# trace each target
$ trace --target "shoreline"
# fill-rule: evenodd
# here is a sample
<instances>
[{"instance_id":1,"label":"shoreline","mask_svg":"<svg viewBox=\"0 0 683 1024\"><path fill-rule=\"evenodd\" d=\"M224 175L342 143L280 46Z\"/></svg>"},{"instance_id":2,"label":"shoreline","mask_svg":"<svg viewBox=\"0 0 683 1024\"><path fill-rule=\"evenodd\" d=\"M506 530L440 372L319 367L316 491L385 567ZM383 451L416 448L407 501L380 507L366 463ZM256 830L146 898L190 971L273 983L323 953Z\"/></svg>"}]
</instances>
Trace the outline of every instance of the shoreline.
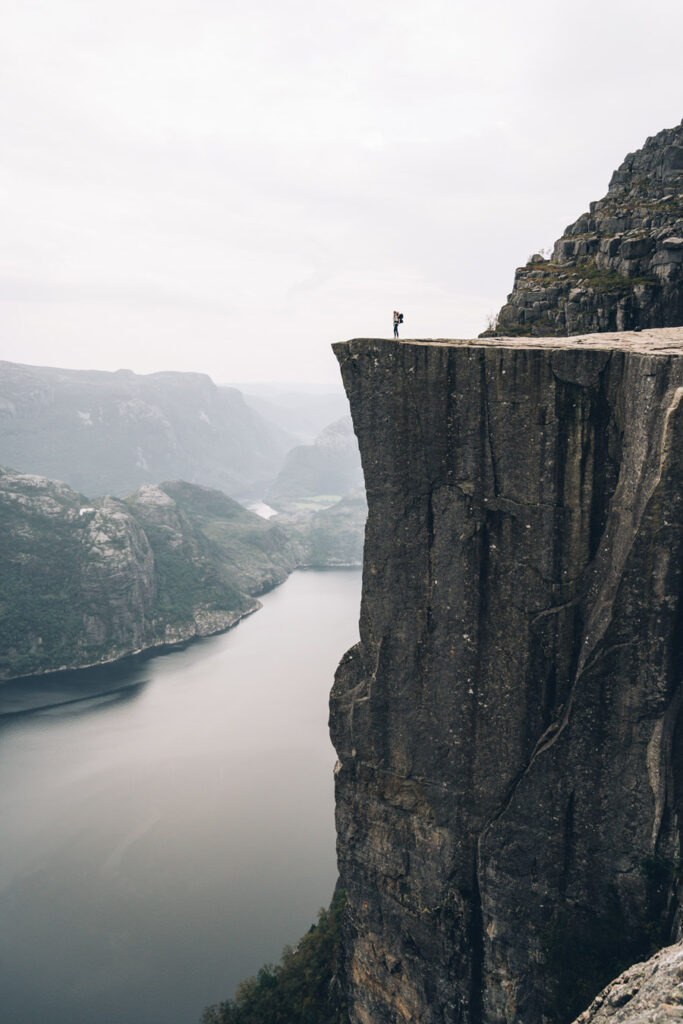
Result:
<instances>
[{"instance_id":1,"label":"shoreline","mask_svg":"<svg viewBox=\"0 0 683 1024\"><path fill-rule=\"evenodd\" d=\"M198 641L225 634L237 626L243 620L259 611L263 607L258 597L254 597L254 606L240 613L235 613L235 617L229 624L217 629L202 633L196 631L180 636L176 639L155 643L101 660L77 665L66 665L32 673L0 678L0 694L3 687L9 684L17 685L34 680L42 680L69 674L77 674L95 670L104 670L120 666L129 661L133 663L157 656L162 656L184 648ZM282 586L296 572L362 571L362 563L341 563L334 565L301 564L297 566L280 581L258 592L260 597ZM0 718L38 710L47 706L4 712L0 711ZM100 691L100 695L116 690Z\"/></svg>"},{"instance_id":2,"label":"shoreline","mask_svg":"<svg viewBox=\"0 0 683 1024\"><path fill-rule=\"evenodd\" d=\"M0 679L0 689L6 684L45 678L66 673L78 673L96 669L104 669L126 661L162 655L184 647L196 641L225 633L237 626L241 621L263 608L261 602L255 599L254 606L240 613L227 625L205 633L193 632L170 641L166 640L97 661L74 665L66 665L22 675L10 676Z\"/></svg>"}]
</instances>

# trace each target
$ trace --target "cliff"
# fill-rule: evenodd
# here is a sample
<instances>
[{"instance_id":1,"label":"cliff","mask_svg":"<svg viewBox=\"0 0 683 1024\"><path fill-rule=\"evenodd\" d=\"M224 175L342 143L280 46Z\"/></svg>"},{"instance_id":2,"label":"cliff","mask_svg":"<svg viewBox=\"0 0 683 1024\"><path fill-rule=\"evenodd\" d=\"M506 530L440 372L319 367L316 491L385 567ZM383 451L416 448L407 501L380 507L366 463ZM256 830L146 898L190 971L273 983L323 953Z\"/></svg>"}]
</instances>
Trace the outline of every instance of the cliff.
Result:
<instances>
[{"instance_id":1,"label":"cliff","mask_svg":"<svg viewBox=\"0 0 683 1024\"><path fill-rule=\"evenodd\" d=\"M545 336L683 325L683 122L648 139L642 149L627 156L610 181L608 193L569 227L555 245L550 260L536 253L516 272L513 290L499 314L495 326L482 335Z\"/></svg>"},{"instance_id":2,"label":"cliff","mask_svg":"<svg viewBox=\"0 0 683 1024\"><path fill-rule=\"evenodd\" d=\"M336 346L361 451L368 501L360 643L344 656L331 695L331 732L337 752L336 799L340 884L347 892L343 976L352 1024L442 1024L515 1021L531 1024L572 1020L611 977L680 932L677 889L683 792L683 733L680 726L682 617L683 329L565 339L444 341L355 340Z\"/></svg>"},{"instance_id":3,"label":"cliff","mask_svg":"<svg viewBox=\"0 0 683 1024\"><path fill-rule=\"evenodd\" d=\"M109 497L93 501L57 482L0 468L0 679L101 663L156 646L182 641L227 629L246 614L260 606L254 596L283 580L301 560L301 550L278 525L262 520L219 491L179 482L144 487L124 501Z\"/></svg>"}]
</instances>

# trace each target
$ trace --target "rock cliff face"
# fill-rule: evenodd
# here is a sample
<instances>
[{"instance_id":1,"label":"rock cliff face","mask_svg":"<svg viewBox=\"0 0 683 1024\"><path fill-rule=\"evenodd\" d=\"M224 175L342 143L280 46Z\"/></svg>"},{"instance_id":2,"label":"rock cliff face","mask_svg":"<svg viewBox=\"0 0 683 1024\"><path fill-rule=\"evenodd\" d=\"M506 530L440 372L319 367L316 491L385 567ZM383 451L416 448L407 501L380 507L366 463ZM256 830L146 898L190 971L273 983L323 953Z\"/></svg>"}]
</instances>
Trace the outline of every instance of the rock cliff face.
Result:
<instances>
[{"instance_id":1,"label":"rock cliff face","mask_svg":"<svg viewBox=\"0 0 683 1024\"><path fill-rule=\"evenodd\" d=\"M647 961L632 966L601 992L586 1011L577 1019L576 1024L672 1024L683 1019L683 942L660 951Z\"/></svg>"},{"instance_id":2,"label":"rock cliff face","mask_svg":"<svg viewBox=\"0 0 683 1024\"><path fill-rule=\"evenodd\" d=\"M536 254L516 272L513 291L500 312L496 326L483 335L544 336L683 325L683 124L649 138L641 150L629 155L611 178L608 194L566 229L564 236L555 243L551 260Z\"/></svg>"},{"instance_id":3,"label":"rock cliff face","mask_svg":"<svg viewBox=\"0 0 683 1024\"><path fill-rule=\"evenodd\" d=\"M526 1024L572 1020L610 978L680 930L676 891L683 796L683 734L681 722L682 614L683 329L533 342L509 339L440 342L357 340L336 346L359 440L368 498L360 643L341 661L331 699L331 732L338 754L336 789L339 868L348 899L342 970L353 1024L470 1024L520 1021Z\"/></svg>"}]
</instances>

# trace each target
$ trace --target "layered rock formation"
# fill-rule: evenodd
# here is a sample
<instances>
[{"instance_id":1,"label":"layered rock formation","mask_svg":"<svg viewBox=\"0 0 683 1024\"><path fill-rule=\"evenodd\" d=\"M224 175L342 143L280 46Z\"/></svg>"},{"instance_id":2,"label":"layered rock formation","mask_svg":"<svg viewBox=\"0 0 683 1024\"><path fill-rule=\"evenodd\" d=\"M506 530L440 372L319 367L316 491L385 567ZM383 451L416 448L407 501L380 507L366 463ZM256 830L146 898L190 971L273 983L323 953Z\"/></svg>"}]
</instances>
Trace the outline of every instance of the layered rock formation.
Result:
<instances>
[{"instance_id":1,"label":"layered rock formation","mask_svg":"<svg viewBox=\"0 0 683 1024\"><path fill-rule=\"evenodd\" d=\"M339 868L348 899L343 974L353 1024L449 1024L567 1022L618 972L678 932L679 829L683 798L683 733L680 726L682 613L683 329L533 342L510 340L436 342L357 340L335 346L351 406L365 473L368 502L360 644L341 661L331 699L331 732L339 757L336 780Z\"/></svg>"},{"instance_id":2,"label":"layered rock formation","mask_svg":"<svg viewBox=\"0 0 683 1024\"><path fill-rule=\"evenodd\" d=\"M546 336L683 325L683 124L648 139L641 150L628 155L611 180L607 195L565 230L563 237L556 242L550 260L536 254L516 272L513 290L500 312L496 325L482 336Z\"/></svg>"}]
</instances>

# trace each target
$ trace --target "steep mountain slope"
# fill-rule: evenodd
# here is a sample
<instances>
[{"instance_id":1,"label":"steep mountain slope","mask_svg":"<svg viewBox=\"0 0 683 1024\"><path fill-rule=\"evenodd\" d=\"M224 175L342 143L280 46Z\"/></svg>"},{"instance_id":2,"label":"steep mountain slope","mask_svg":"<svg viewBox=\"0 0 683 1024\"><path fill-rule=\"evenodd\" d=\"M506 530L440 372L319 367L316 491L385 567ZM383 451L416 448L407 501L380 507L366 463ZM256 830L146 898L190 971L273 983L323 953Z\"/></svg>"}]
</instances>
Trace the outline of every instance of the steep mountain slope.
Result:
<instances>
[{"instance_id":1,"label":"steep mountain slope","mask_svg":"<svg viewBox=\"0 0 683 1024\"><path fill-rule=\"evenodd\" d=\"M352 1024L550 1024L571 1020L618 971L680 933L680 831L683 818L683 597L683 329L563 339L418 342L361 339L335 346L351 406L365 473L369 511L364 559L361 639L339 666L331 700L331 731L339 760L335 774L340 883L347 893L343 977Z\"/></svg>"},{"instance_id":2,"label":"steep mountain slope","mask_svg":"<svg viewBox=\"0 0 683 1024\"><path fill-rule=\"evenodd\" d=\"M28 472L62 480L85 494L127 494L142 485L176 477L215 487L233 495L256 494L277 474L289 444L284 436L246 404L238 390L218 387L204 374L163 372L142 376L123 369L114 373L67 370L0 362L0 463Z\"/></svg>"},{"instance_id":3,"label":"steep mountain slope","mask_svg":"<svg viewBox=\"0 0 683 1024\"><path fill-rule=\"evenodd\" d=\"M59 482L0 469L0 679L99 663L151 647L221 631L260 606L254 596L284 579L301 559L300 550L277 525L266 522L217 491L180 482L145 487L127 499L89 500Z\"/></svg>"},{"instance_id":4,"label":"steep mountain slope","mask_svg":"<svg viewBox=\"0 0 683 1024\"><path fill-rule=\"evenodd\" d=\"M661 132L646 141L642 149L629 155L612 177L607 195L571 225L555 244L551 259L533 255L525 267L517 269L513 290L498 316L496 326L481 336L545 336L683 325L683 122L678 126Z\"/></svg>"}]
</instances>

